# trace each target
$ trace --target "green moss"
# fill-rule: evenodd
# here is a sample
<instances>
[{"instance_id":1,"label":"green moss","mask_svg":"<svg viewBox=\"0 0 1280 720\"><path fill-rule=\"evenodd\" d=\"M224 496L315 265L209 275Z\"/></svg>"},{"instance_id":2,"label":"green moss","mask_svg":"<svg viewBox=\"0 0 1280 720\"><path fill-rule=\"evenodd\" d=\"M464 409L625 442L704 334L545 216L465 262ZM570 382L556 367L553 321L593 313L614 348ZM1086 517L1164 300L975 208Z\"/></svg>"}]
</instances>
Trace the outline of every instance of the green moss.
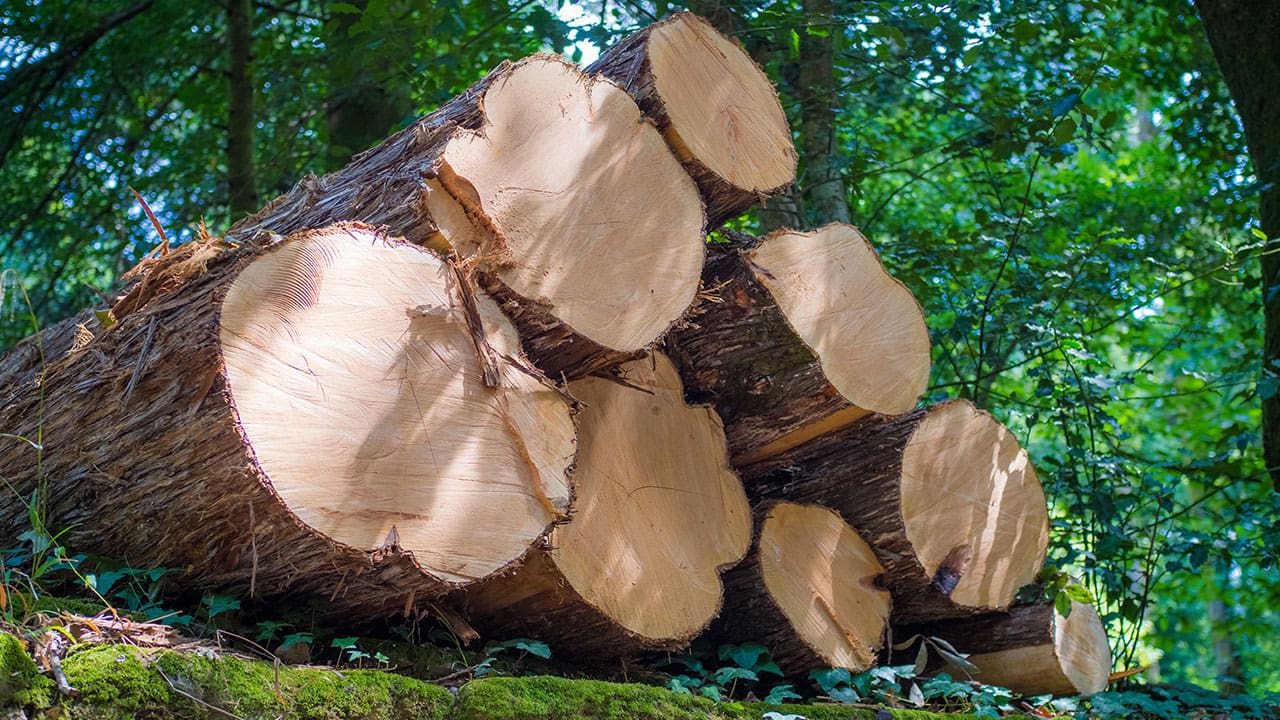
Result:
<instances>
[{"instance_id":1,"label":"green moss","mask_svg":"<svg viewBox=\"0 0 1280 720\"><path fill-rule=\"evenodd\" d=\"M169 687L165 682L149 665L145 651L127 646L96 645L82 647L69 654L61 663L69 683L80 695L66 707L71 718L100 718L104 720L125 720L129 718L166 718L163 711L173 700Z\"/></svg>"},{"instance_id":2,"label":"green moss","mask_svg":"<svg viewBox=\"0 0 1280 720\"><path fill-rule=\"evenodd\" d=\"M303 720L334 720L357 717L363 720L383 720L444 718L449 714L453 701L451 693L443 688L425 684L417 680L382 671L362 670L337 672L313 670L303 686L295 693L291 716Z\"/></svg>"},{"instance_id":3,"label":"green moss","mask_svg":"<svg viewBox=\"0 0 1280 720\"><path fill-rule=\"evenodd\" d=\"M16 706L48 706L55 690L54 683L38 673L36 665L28 654L21 640L14 636L6 633L0 633L0 709Z\"/></svg>"},{"instance_id":4,"label":"green moss","mask_svg":"<svg viewBox=\"0 0 1280 720\"><path fill-rule=\"evenodd\" d=\"M447 690L387 672L280 667L278 680L273 664L231 657L144 650L123 646L96 646L70 655L64 663L69 682L81 692L79 698L64 703L71 718L164 720L182 718L226 718L219 710L250 720L284 717L293 720L384 720L444 718L453 699Z\"/></svg>"},{"instance_id":5,"label":"green moss","mask_svg":"<svg viewBox=\"0 0 1280 720\"><path fill-rule=\"evenodd\" d=\"M477 680L461 688L454 717L458 720L590 719L595 720L702 720L722 717L715 704L706 699L674 693L660 688L633 684L619 684L588 680L571 680L547 676L520 678L497 678Z\"/></svg>"}]
</instances>

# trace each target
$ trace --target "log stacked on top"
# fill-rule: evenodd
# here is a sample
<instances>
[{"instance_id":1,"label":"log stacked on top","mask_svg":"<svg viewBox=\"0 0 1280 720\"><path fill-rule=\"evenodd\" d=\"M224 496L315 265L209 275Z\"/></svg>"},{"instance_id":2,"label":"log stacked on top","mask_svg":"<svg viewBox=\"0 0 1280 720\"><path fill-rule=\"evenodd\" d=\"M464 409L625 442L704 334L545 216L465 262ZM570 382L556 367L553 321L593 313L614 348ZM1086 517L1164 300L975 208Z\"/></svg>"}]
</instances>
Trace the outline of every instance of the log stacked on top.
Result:
<instances>
[{"instance_id":1,"label":"log stacked on top","mask_svg":"<svg viewBox=\"0 0 1280 720\"><path fill-rule=\"evenodd\" d=\"M737 641L766 639L791 674L822 664L865 669L883 646L886 625L1003 612L1043 562L1048 530L1044 496L1025 453L1002 425L964 402L913 410L927 383L929 346L921 308L852 226L780 232L760 240L738 236L704 263L703 233L788 185L796 169L789 131L773 88L744 52L694 16L679 14L608 50L588 75L557 58L537 57L502 65L462 96L325 178L311 178L231 229L226 241L208 240L148 257L106 328L72 320L28 341L1 363L0 429L48 439L34 464L29 444L0 444L0 472L23 498L44 486L51 527L76 526L66 538L76 549L187 570L180 583L265 597L320 593L353 619L452 603L486 633L541 636L563 653L598 661L644 649L681 647L720 616L711 632ZM1063 622L1018 635L1045 665L1080 656L1105 666L1105 636L1083 611L1074 652L1042 650ZM25 507L0 506L0 527L16 536L26 521Z\"/></svg>"}]
</instances>

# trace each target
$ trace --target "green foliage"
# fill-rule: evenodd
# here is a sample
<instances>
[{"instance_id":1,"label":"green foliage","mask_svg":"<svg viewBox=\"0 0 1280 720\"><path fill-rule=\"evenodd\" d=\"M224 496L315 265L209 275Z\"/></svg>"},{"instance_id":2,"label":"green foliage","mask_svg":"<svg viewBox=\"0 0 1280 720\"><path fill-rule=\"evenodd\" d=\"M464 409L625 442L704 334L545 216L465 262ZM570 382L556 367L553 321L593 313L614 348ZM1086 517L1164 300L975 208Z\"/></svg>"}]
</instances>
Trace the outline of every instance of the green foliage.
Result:
<instances>
[{"instance_id":1,"label":"green foliage","mask_svg":"<svg viewBox=\"0 0 1280 720\"><path fill-rule=\"evenodd\" d=\"M921 669L914 665L876 667L855 676L843 667L812 671L809 676L827 698L842 703L855 703L865 701L900 707L904 705L944 712L966 712L978 717L1000 717L1020 710L1015 705L1015 695L1006 689L969 681L954 681L948 673L940 673L931 677L924 676ZM1036 698L1040 702L1048 698Z\"/></svg>"},{"instance_id":2,"label":"green foliage","mask_svg":"<svg viewBox=\"0 0 1280 720\"><path fill-rule=\"evenodd\" d=\"M1228 696L1208 691L1200 687L1185 683L1152 686L1139 691L1118 691L1098 693L1087 698L1065 698L1053 701L1051 706L1057 711L1072 714L1076 720L1126 720L1130 718L1168 718L1209 717L1227 720L1269 720L1276 717L1279 697L1262 700L1243 695Z\"/></svg>"},{"instance_id":3,"label":"green foliage","mask_svg":"<svg viewBox=\"0 0 1280 720\"><path fill-rule=\"evenodd\" d=\"M667 688L679 693L700 695L718 702L745 695L749 692L763 694L774 703L801 697L790 683L777 683L766 689L763 676L772 675L780 678L784 675L771 658L767 648L759 644L747 643L742 645L724 644L714 651L715 664L711 662L712 653L705 649L674 655L664 661L659 667L683 668L683 672L672 676L667 682Z\"/></svg>"},{"instance_id":4,"label":"green foliage","mask_svg":"<svg viewBox=\"0 0 1280 720\"><path fill-rule=\"evenodd\" d=\"M504 671L494 666L500 655L513 651L520 651L511 668L512 673L518 669L519 663L527 654L545 660L551 658L551 651L548 645L542 642L523 638L517 638L499 642L491 642L486 645L484 651L484 657L475 665L471 667L471 675L477 678L494 674L503 674Z\"/></svg>"}]
</instances>

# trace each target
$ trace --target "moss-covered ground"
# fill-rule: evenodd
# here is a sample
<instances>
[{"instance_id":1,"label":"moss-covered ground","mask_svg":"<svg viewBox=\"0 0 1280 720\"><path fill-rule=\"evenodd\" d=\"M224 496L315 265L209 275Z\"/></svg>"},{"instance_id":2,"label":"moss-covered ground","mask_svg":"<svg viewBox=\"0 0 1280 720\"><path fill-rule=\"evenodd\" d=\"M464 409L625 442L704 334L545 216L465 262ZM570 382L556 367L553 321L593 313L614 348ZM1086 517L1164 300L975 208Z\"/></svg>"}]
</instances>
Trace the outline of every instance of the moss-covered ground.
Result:
<instances>
[{"instance_id":1,"label":"moss-covered ground","mask_svg":"<svg viewBox=\"0 0 1280 720\"><path fill-rule=\"evenodd\" d=\"M186 651L143 649L125 645L85 645L71 649L62 662L68 683L79 692L74 698L58 692L52 679L40 673L20 639L0 632L0 718L95 720L182 720L242 718L248 720L506 720L570 718L592 720L741 720L762 718L766 712L801 715L811 720L886 720L869 709L831 706L771 706L755 703L719 703L650 686L542 676L485 678L467 683L456 692L389 671L282 666L205 649ZM944 716L893 710L896 720L921 720Z\"/></svg>"}]
</instances>

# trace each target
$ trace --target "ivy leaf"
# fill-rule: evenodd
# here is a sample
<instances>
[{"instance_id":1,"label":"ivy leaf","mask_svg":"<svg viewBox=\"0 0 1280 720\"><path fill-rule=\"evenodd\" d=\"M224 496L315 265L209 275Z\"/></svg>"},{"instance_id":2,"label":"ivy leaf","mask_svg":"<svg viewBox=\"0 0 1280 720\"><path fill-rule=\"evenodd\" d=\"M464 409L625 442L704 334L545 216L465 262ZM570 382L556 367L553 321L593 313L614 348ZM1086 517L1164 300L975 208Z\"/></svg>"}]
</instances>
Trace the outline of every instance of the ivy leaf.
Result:
<instances>
[{"instance_id":1,"label":"ivy leaf","mask_svg":"<svg viewBox=\"0 0 1280 720\"><path fill-rule=\"evenodd\" d=\"M815 681L825 694L832 695L833 690L839 685L848 683L852 678L851 674L846 668L831 668L823 670L814 670L809 673L809 678Z\"/></svg>"},{"instance_id":2,"label":"ivy leaf","mask_svg":"<svg viewBox=\"0 0 1280 720\"><path fill-rule=\"evenodd\" d=\"M729 644L721 646L718 651L719 660L731 660L741 668L754 668L762 656L768 653L767 648L762 645L751 643L740 645Z\"/></svg>"},{"instance_id":3,"label":"ivy leaf","mask_svg":"<svg viewBox=\"0 0 1280 720\"><path fill-rule=\"evenodd\" d=\"M763 700L768 704L780 704L784 703L788 700L799 700L803 699L799 693L795 692L792 685L788 683L784 683L773 687ZM803 716L786 716L790 718Z\"/></svg>"},{"instance_id":4,"label":"ivy leaf","mask_svg":"<svg viewBox=\"0 0 1280 720\"><path fill-rule=\"evenodd\" d=\"M851 704L859 702L861 699L860 695L851 687L846 686L833 689L826 694L833 700L840 703Z\"/></svg>"},{"instance_id":5,"label":"ivy leaf","mask_svg":"<svg viewBox=\"0 0 1280 720\"><path fill-rule=\"evenodd\" d=\"M725 667L717 670L712 676L715 682L720 685L725 685L734 680L742 680L755 681L759 679L756 673L749 669L738 667Z\"/></svg>"},{"instance_id":6,"label":"ivy leaf","mask_svg":"<svg viewBox=\"0 0 1280 720\"><path fill-rule=\"evenodd\" d=\"M1086 588L1080 585L1072 584L1068 584L1063 588L1063 592L1072 600L1078 603L1091 605L1096 602L1091 592Z\"/></svg>"},{"instance_id":7,"label":"ivy leaf","mask_svg":"<svg viewBox=\"0 0 1280 720\"><path fill-rule=\"evenodd\" d=\"M522 639L513 641L513 647L520 650L527 652L531 655L544 659L549 659L551 656L551 651L548 644L538 641Z\"/></svg>"}]
</instances>

